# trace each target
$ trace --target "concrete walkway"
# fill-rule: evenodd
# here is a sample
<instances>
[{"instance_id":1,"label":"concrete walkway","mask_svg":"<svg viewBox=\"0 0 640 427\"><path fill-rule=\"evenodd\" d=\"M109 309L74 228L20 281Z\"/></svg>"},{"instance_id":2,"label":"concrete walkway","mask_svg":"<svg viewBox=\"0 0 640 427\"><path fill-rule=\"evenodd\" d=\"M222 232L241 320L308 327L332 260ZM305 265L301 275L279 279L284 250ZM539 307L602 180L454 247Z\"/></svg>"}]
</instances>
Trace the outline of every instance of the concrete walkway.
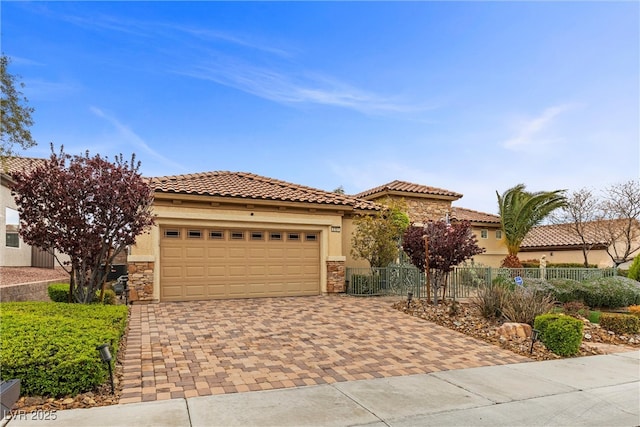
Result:
<instances>
[{"instance_id":1,"label":"concrete walkway","mask_svg":"<svg viewBox=\"0 0 640 427\"><path fill-rule=\"evenodd\" d=\"M479 367L396 377L383 378L274 390L175 399L143 403L123 404L107 407L61 411L55 413L56 421L32 420L33 416L19 416L8 423L9 427L54 425L59 426L249 426L472 426L640 426L640 351L623 353L549 361Z\"/></svg>"}]
</instances>

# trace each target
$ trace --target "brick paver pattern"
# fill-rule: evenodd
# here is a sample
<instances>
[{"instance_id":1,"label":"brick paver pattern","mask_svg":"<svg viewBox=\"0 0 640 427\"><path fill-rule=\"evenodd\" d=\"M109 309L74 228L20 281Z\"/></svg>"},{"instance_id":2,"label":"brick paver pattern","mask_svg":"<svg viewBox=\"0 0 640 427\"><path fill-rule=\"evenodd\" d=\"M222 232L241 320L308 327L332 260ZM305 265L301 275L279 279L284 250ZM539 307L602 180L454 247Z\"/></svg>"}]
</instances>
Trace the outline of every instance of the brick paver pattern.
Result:
<instances>
[{"instance_id":1,"label":"brick paver pattern","mask_svg":"<svg viewBox=\"0 0 640 427\"><path fill-rule=\"evenodd\" d=\"M123 392L119 403L127 403L240 392L264 390L425 373L446 370L524 362L530 359L421 319L409 316L393 309L389 300L340 296L246 299L132 305L129 334L123 364Z\"/></svg>"}]
</instances>

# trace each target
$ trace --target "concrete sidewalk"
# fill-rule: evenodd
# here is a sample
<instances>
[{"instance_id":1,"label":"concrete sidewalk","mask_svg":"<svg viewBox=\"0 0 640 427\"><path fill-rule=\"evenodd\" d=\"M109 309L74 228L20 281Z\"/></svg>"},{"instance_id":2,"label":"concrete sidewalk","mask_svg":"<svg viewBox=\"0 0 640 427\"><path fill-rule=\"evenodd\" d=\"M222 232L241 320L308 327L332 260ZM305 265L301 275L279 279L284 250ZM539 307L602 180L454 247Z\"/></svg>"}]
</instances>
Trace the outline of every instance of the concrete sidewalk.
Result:
<instances>
[{"instance_id":1,"label":"concrete sidewalk","mask_svg":"<svg viewBox=\"0 0 640 427\"><path fill-rule=\"evenodd\" d=\"M485 426L635 426L640 425L640 351L608 355L444 371L435 373L345 382L335 384L168 400L55 412L56 420L42 420L46 414L19 416L7 423L9 427L54 425L65 426L291 426Z\"/></svg>"}]
</instances>

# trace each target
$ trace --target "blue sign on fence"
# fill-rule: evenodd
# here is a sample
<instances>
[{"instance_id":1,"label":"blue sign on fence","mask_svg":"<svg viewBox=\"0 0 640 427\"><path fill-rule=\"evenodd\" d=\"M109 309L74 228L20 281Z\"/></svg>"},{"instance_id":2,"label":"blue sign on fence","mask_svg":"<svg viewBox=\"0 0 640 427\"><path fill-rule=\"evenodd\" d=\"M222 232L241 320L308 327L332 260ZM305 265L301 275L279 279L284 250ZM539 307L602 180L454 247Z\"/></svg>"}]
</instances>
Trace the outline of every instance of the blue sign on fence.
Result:
<instances>
[{"instance_id":1,"label":"blue sign on fence","mask_svg":"<svg viewBox=\"0 0 640 427\"><path fill-rule=\"evenodd\" d=\"M514 278L516 285L521 286L523 286L523 280L521 276L517 276Z\"/></svg>"}]
</instances>

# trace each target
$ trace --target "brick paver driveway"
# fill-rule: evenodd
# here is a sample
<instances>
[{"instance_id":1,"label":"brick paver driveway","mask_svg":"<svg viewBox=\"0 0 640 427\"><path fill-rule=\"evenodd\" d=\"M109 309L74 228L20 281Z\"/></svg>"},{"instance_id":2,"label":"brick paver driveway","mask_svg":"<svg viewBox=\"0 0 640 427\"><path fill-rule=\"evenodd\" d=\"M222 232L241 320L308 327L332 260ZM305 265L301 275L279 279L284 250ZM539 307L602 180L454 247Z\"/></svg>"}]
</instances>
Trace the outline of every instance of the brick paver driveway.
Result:
<instances>
[{"instance_id":1,"label":"brick paver driveway","mask_svg":"<svg viewBox=\"0 0 640 427\"><path fill-rule=\"evenodd\" d=\"M390 300L339 296L274 298L133 305L124 363L123 392L119 403L136 402L311 385L363 379L425 373L444 370L530 361L529 359L429 322L406 315L391 308Z\"/></svg>"}]
</instances>

